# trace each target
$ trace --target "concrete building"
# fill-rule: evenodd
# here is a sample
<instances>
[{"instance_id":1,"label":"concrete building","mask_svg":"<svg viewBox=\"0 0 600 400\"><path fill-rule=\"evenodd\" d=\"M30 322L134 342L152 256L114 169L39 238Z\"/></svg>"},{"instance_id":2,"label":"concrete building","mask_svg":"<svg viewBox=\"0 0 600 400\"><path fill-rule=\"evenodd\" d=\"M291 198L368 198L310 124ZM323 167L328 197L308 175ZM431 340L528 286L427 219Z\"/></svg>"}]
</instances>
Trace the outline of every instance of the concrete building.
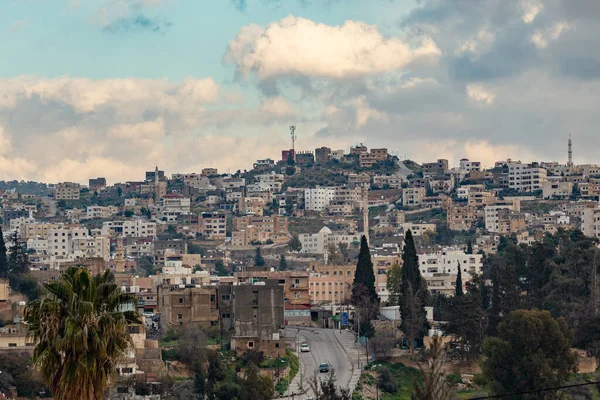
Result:
<instances>
[{"instance_id":1,"label":"concrete building","mask_svg":"<svg viewBox=\"0 0 600 400\"><path fill-rule=\"evenodd\" d=\"M420 236L424 233L429 231L430 232L436 232L436 225L432 223L408 223L404 223L400 225L404 232L410 230L413 236Z\"/></svg>"},{"instance_id":2,"label":"concrete building","mask_svg":"<svg viewBox=\"0 0 600 400\"><path fill-rule=\"evenodd\" d=\"M227 214L218 212L211 213L202 213L201 225L202 223L201 231L203 238L207 240L213 240L217 241L221 240L225 240L226 234Z\"/></svg>"},{"instance_id":3,"label":"concrete building","mask_svg":"<svg viewBox=\"0 0 600 400\"><path fill-rule=\"evenodd\" d=\"M281 356L285 355L285 339L279 337L280 329L284 329L284 291L277 281L269 280L252 284L236 285L232 287L233 295L231 300L234 318L234 333L231 338L231 347L239 354L249 351L261 351L268 357Z\"/></svg>"},{"instance_id":4,"label":"concrete building","mask_svg":"<svg viewBox=\"0 0 600 400\"><path fill-rule=\"evenodd\" d=\"M174 326L183 326L214 327L219 326L218 289L215 287L197 287L194 285L179 285L161 284L157 286L157 295L159 308L161 316L160 322L163 330L165 331Z\"/></svg>"},{"instance_id":5,"label":"concrete building","mask_svg":"<svg viewBox=\"0 0 600 400\"><path fill-rule=\"evenodd\" d=\"M427 283L429 290L433 293L440 292L449 295L455 294L455 284L459 266L460 264L463 285L470 281L472 274L481 274L482 268L482 255L478 254L466 254L460 250L446 250L428 254L421 254L418 256L421 273Z\"/></svg>"},{"instance_id":6,"label":"concrete building","mask_svg":"<svg viewBox=\"0 0 600 400\"><path fill-rule=\"evenodd\" d=\"M116 206L102 206L94 205L86 208L86 219L105 218L109 218L114 215L118 214L119 210Z\"/></svg>"},{"instance_id":7,"label":"concrete building","mask_svg":"<svg viewBox=\"0 0 600 400\"><path fill-rule=\"evenodd\" d=\"M581 225L581 230L586 236L600 238L600 208L585 208L583 212L582 220Z\"/></svg>"},{"instance_id":8,"label":"concrete building","mask_svg":"<svg viewBox=\"0 0 600 400\"><path fill-rule=\"evenodd\" d=\"M70 249L74 257L79 258L101 258L108 262L110 258L110 240L108 237L100 236L93 237L87 236L89 237L76 237L70 239Z\"/></svg>"},{"instance_id":9,"label":"concrete building","mask_svg":"<svg viewBox=\"0 0 600 400\"><path fill-rule=\"evenodd\" d=\"M320 231L314 234L300 234L299 239L302 244L302 248L301 253L310 254L325 254L329 245L337 246L340 244L344 244L348 246L357 246L360 242L362 234L356 233L333 233L328 227L323 227Z\"/></svg>"},{"instance_id":10,"label":"concrete building","mask_svg":"<svg viewBox=\"0 0 600 400\"><path fill-rule=\"evenodd\" d=\"M335 188L327 187L321 187L317 186L317 188L305 189L304 194L305 209L312 211L323 211L328 204L333 200L336 192Z\"/></svg>"},{"instance_id":11,"label":"concrete building","mask_svg":"<svg viewBox=\"0 0 600 400\"><path fill-rule=\"evenodd\" d=\"M71 243L71 239L88 238L89 234L89 230L81 227L73 227L71 228L66 228L52 229L48 235L48 252L55 257L66 258L73 256L73 247Z\"/></svg>"},{"instance_id":12,"label":"concrete building","mask_svg":"<svg viewBox=\"0 0 600 400\"><path fill-rule=\"evenodd\" d=\"M572 194L573 188L573 182L568 182L546 181L542 185L542 194L544 199L561 199L568 198ZM580 186L581 193L583 197L583 191ZM600 189L600 185L598 185L598 189Z\"/></svg>"},{"instance_id":13,"label":"concrete building","mask_svg":"<svg viewBox=\"0 0 600 400\"><path fill-rule=\"evenodd\" d=\"M359 155L359 163L362 168L368 168L381 161L387 160L389 156L387 148L382 148L378 149L372 149L368 152L361 152Z\"/></svg>"},{"instance_id":14,"label":"concrete building","mask_svg":"<svg viewBox=\"0 0 600 400\"><path fill-rule=\"evenodd\" d=\"M533 192L542 189L543 182L547 180L547 173L546 169L540 167L538 163L524 164L519 161L515 162L511 160L507 160L506 162L498 162L508 167L508 188L523 192Z\"/></svg>"},{"instance_id":15,"label":"concrete building","mask_svg":"<svg viewBox=\"0 0 600 400\"><path fill-rule=\"evenodd\" d=\"M512 201L504 201L489 205L485 206L484 211L484 221L486 230L490 232L498 233L501 229L499 216L501 210L508 210L512 212L520 212L520 204L519 200L514 200Z\"/></svg>"},{"instance_id":16,"label":"concrete building","mask_svg":"<svg viewBox=\"0 0 600 400\"><path fill-rule=\"evenodd\" d=\"M187 254L187 243L183 240L155 240L153 244L153 249L154 263L164 265L167 255L180 255Z\"/></svg>"},{"instance_id":17,"label":"concrete building","mask_svg":"<svg viewBox=\"0 0 600 400\"><path fill-rule=\"evenodd\" d=\"M301 306L310 304L309 289L309 271L295 270L290 271L241 271L235 273L235 280L237 283L244 284L260 282L264 282L271 280L278 282L283 287L284 293L284 302L287 309L295 309Z\"/></svg>"},{"instance_id":18,"label":"concrete building","mask_svg":"<svg viewBox=\"0 0 600 400\"><path fill-rule=\"evenodd\" d=\"M409 207L413 207L418 206L422 203L423 200L426 196L426 189L423 187L411 187L402 189L402 202L403 206Z\"/></svg>"},{"instance_id":19,"label":"concrete building","mask_svg":"<svg viewBox=\"0 0 600 400\"><path fill-rule=\"evenodd\" d=\"M323 147L315 149L315 162L318 164L325 164L330 161L331 157L331 149L327 147Z\"/></svg>"},{"instance_id":20,"label":"concrete building","mask_svg":"<svg viewBox=\"0 0 600 400\"><path fill-rule=\"evenodd\" d=\"M284 244L289 241L290 235L288 229L288 221L287 217L276 215L271 216L250 216L234 218L233 223L232 239L231 243L233 247L245 247L250 245L254 242L266 243L268 241L278 244Z\"/></svg>"},{"instance_id":21,"label":"concrete building","mask_svg":"<svg viewBox=\"0 0 600 400\"><path fill-rule=\"evenodd\" d=\"M101 231L101 235L110 237L113 236L146 237L156 238L156 223L145 220L143 219L137 218L123 221L108 221L103 223Z\"/></svg>"},{"instance_id":22,"label":"concrete building","mask_svg":"<svg viewBox=\"0 0 600 400\"><path fill-rule=\"evenodd\" d=\"M55 185L54 192L54 196L55 200L68 200L66 201L75 200L80 200L80 185L77 183L68 182L59 183Z\"/></svg>"},{"instance_id":23,"label":"concrete building","mask_svg":"<svg viewBox=\"0 0 600 400\"><path fill-rule=\"evenodd\" d=\"M423 176L441 176L446 175L449 171L448 160L444 159L439 159L435 162L429 163L425 163L422 165L423 171Z\"/></svg>"},{"instance_id":24,"label":"concrete building","mask_svg":"<svg viewBox=\"0 0 600 400\"><path fill-rule=\"evenodd\" d=\"M218 175L218 169L216 168L203 168L201 172L202 175L207 177L214 176Z\"/></svg>"},{"instance_id":25,"label":"concrete building","mask_svg":"<svg viewBox=\"0 0 600 400\"><path fill-rule=\"evenodd\" d=\"M447 208L447 222L449 229L457 231L470 230L477 218L477 209L475 206L454 204Z\"/></svg>"},{"instance_id":26,"label":"concrete building","mask_svg":"<svg viewBox=\"0 0 600 400\"><path fill-rule=\"evenodd\" d=\"M106 179L102 177L98 178L91 178L90 177L88 186L90 191L93 192L98 192L106 188L107 184Z\"/></svg>"},{"instance_id":27,"label":"concrete building","mask_svg":"<svg viewBox=\"0 0 600 400\"><path fill-rule=\"evenodd\" d=\"M471 161L468 159L464 158L460 160L459 169L459 171L464 174L468 174L471 172L477 172L481 171L481 163L476 161Z\"/></svg>"},{"instance_id":28,"label":"concrete building","mask_svg":"<svg viewBox=\"0 0 600 400\"><path fill-rule=\"evenodd\" d=\"M245 215L262 216L264 211L265 202L263 198L259 197L241 197L238 202L239 206L239 212L241 215Z\"/></svg>"}]
</instances>

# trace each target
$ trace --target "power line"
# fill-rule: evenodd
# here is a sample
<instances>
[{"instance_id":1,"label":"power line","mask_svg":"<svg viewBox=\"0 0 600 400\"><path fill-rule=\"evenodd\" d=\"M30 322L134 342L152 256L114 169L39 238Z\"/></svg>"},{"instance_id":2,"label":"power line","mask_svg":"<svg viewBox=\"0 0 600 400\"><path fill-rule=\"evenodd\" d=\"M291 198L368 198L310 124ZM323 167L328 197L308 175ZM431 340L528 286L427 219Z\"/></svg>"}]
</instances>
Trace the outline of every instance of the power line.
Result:
<instances>
[{"instance_id":1,"label":"power line","mask_svg":"<svg viewBox=\"0 0 600 400\"><path fill-rule=\"evenodd\" d=\"M557 387L527 391L501 394L497 395L493 395L482 397L478 397L472 398L469 400L477 400L492 399L529 394L545 392L550 391L556 391L570 388L579 387L597 384L600 384L600 381L596 381L592 382L589 382L577 384L567 385Z\"/></svg>"}]
</instances>

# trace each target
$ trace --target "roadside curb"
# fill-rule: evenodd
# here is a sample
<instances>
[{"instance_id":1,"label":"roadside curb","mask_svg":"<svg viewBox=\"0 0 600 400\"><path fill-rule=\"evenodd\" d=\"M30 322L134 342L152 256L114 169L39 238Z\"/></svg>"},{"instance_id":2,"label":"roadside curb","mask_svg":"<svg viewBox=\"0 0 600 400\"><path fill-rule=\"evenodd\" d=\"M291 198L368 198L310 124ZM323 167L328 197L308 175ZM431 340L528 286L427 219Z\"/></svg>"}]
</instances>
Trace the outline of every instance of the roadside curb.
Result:
<instances>
[{"instance_id":1,"label":"roadside curb","mask_svg":"<svg viewBox=\"0 0 600 400\"><path fill-rule=\"evenodd\" d=\"M348 383L348 387L352 395L356 387L357 383L353 385L352 382L356 377L356 382L360 379L361 371L358 365L355 365L353 358L350 355L344 344L343 345L338 336L337 330L334 330L333 334L336 339L344 351L351 365L352 369L352 373L350 379Z\"/></svg>"}]
</instances>

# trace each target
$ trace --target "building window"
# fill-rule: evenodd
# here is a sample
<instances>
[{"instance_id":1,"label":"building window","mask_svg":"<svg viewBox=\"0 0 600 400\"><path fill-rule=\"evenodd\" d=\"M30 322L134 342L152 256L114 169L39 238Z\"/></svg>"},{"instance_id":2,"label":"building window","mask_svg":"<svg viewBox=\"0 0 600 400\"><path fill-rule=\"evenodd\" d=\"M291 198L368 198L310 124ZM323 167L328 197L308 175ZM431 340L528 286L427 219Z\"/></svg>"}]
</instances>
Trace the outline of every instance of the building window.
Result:
<instances>
[{"instance_id":1,"label":"building window","mask_svg":"<svg viewBox=\"0 0 600 400\"><path fill-rule=\"evenodd\" d=\"M178 314L178 320L182 320L183 319L183 315L182 314Z\"/></svg>"},{"instance_id":2,"label":"building window","mask_svg":"<svg viewBox=\"0 0 600 400\"><path fill-rule=\"evenodd\" d=\"M232 298L231 297L228 293L227 295L222 295L221 297L222 301L228 301Z\"/></svg>"},{"instance_id":3,"label":"building window","mask_svg":"<svg viewBox=\"0 0 600 400\"><path fill-rule=\"evenodd\" d=\"M8 347L17 347L17 343L10 343L9 342Z\"/></svg>"},{"instance_id":4,"label":"building window","mask_svg":"<svg viewBox=\"0 0 600 400\"><path fill-rule=\"evenodd\" d=\"M221 316L221 318L226 319L230 319L231 317L232 316L228 313L223 313Z\"/></svg>"},{"instance_id":5,"label":"building window","mask_svg":"<svg viewBox=\"0 0 600 400\"><path fill-rule=\"evenodd\" d=\"M183 299L181 296L179 299L179 304L183 304Z\"/></svg>"},{"instance_id":6,"label":"building window","mask_svg":"<svg viewBox=\"0 0 600 400\"><path fill-rule=\"evenodd\" d=\"M249 341L248 344L248 348L254 348L254 343L253 341Z\"/></svg>"}]
</instances>

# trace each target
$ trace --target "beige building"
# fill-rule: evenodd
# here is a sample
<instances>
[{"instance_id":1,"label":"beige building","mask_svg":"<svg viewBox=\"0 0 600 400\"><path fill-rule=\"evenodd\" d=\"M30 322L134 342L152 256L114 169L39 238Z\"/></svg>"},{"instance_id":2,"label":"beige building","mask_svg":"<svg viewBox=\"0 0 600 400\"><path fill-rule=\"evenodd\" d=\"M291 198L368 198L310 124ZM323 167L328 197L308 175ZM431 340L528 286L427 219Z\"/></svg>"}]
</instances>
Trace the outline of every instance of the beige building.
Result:
<instances>
[{"instance_id":1,"label":"beige building","mask_svg":"<svg viewBox=\"0 0 600 400\"><path fill-rule=\"evenodd\" d=\"M114 206L102 206L94 205L92 206L88 206L86 210L86 216L88 219L103 218L109 218L119 213L119 209Z\"/></svg>"},{"instance_id":2,"label":"beige building","mask_svg":"<svg viewBox=\"0 0 600 400\"><path fill-rule=\"evenodd\" d=\"M586 208L583 213L582 221L581 226L581 231L587 236L593 237L600 238L600 208Z\"/></svg>"},{"instance_id":3,"label":"beige building","mask_svg":"<svg viewBox=\"0 0 600 400\"><path fill-rule=\"evenodd\" d=\"M457 231L470 230L476 220L477 216L477 209L475 206L454 204L447 209L447 222L449 229Z\"/></svg>"},{"instance_id":4,"label":"beige building","mask_svg":"<svg viewBox=\"0 0 600 400\"><path fill-rule=\"evenodd\" d=\"M265 202L262 197L241 197L239 200L239 210L240 214L259 216L262 216L264 208Z\"/></svg>"},{"instance_id":5,"label":"beige building","mask_svg":"<svg viewBox=\"0 0 600 400\"><path fill-rule=\"evenodd\" d=\"M272 241L278 244L283 244L288 242L290 237L288 229L288 221L287 217L276 215L271 216L247 216L234 218L233 224L232 243L232 247L244 247L252 244L252 242L259 242L264 243L268 241Z\"/></svg>"},{"instance_id":6,"label":"beige building","mask_svg":"<svg viewBox=\"0 0 600 400\"><path fill-rule=\"evenodd\" d=\"M209 240L225 240L226 236L226 229L227 217L225 213L214 212L216 213L203 213L200 221L199 222L201 225L201 232L204 239Z\"/></svg>"},{"instance_id":7,"label":"beige building","mask_svg":"<svg viewBox=\"0 0 600 400\"><path fill-rule=\"evenodd\" d=\"M54 195L55 200L80 200L80 186L78 183L66 182L55 184Z\"/></svg>"},{"instance_id":8,"label":"beige building","mask_svg":"<svg viewBox=\"0 0 600 400\"><path fill-rule=\"evenodd\" d=\"M411 187L402 189L402 202L403 206L413 207L418 206L423 202L423 200L426 196L426 189L423 187Z\"/></svg>"},{"instance_id":9,"label":"beige building","mask_svg":"<svg viewBox=\"0 0 600 400\"><path fill-rule=\"evenodd\" d=\"M544 181L542 185L542 191L544 199L561 199L568 198L572 193L574 183L570 182ZM580 184L580 189L583 198L584 189ZM598 192L600 195L600 185L598 185Z\"/></svg>"},{"instance_id":10,"label":"beige building","mask_svg":"<svg viewBox=\"0 0 600 400\"><path fill-rule=\"evenodd\" d=\"M47 239L51 230L62 228L62 224L50 223L45 223L35 222L37 223L28 224L24 225L23 232L23 239Z\"/></svg>"},{"instance_id":11,"label":"beige building","mask_svg":"<svg viewBox=\"0 0 600 400\"><path fill-rule=\"evenodd\" d=\"M384 161L388 159L388 150L385 148L378 149L372 149L368 152L361 152L359 155L359 162L361 167L366 168L370 167L380 161Z\"/></svg>"},{"instance_id":12,"label":"beige building","mask_svg":"<svg viewBox=\"0 0 600 400\"><path fill-rule=\"evenodd\" d=\"M198 287L185 285L184 289L177 285L161 284L157 288L157 294L159 307L161 315L161 326L166 330L173 326L184 325L194 325L204 327L219 326L219 313L217 296L218 292L216 287Z\"/></svg>"}]
</instances>

